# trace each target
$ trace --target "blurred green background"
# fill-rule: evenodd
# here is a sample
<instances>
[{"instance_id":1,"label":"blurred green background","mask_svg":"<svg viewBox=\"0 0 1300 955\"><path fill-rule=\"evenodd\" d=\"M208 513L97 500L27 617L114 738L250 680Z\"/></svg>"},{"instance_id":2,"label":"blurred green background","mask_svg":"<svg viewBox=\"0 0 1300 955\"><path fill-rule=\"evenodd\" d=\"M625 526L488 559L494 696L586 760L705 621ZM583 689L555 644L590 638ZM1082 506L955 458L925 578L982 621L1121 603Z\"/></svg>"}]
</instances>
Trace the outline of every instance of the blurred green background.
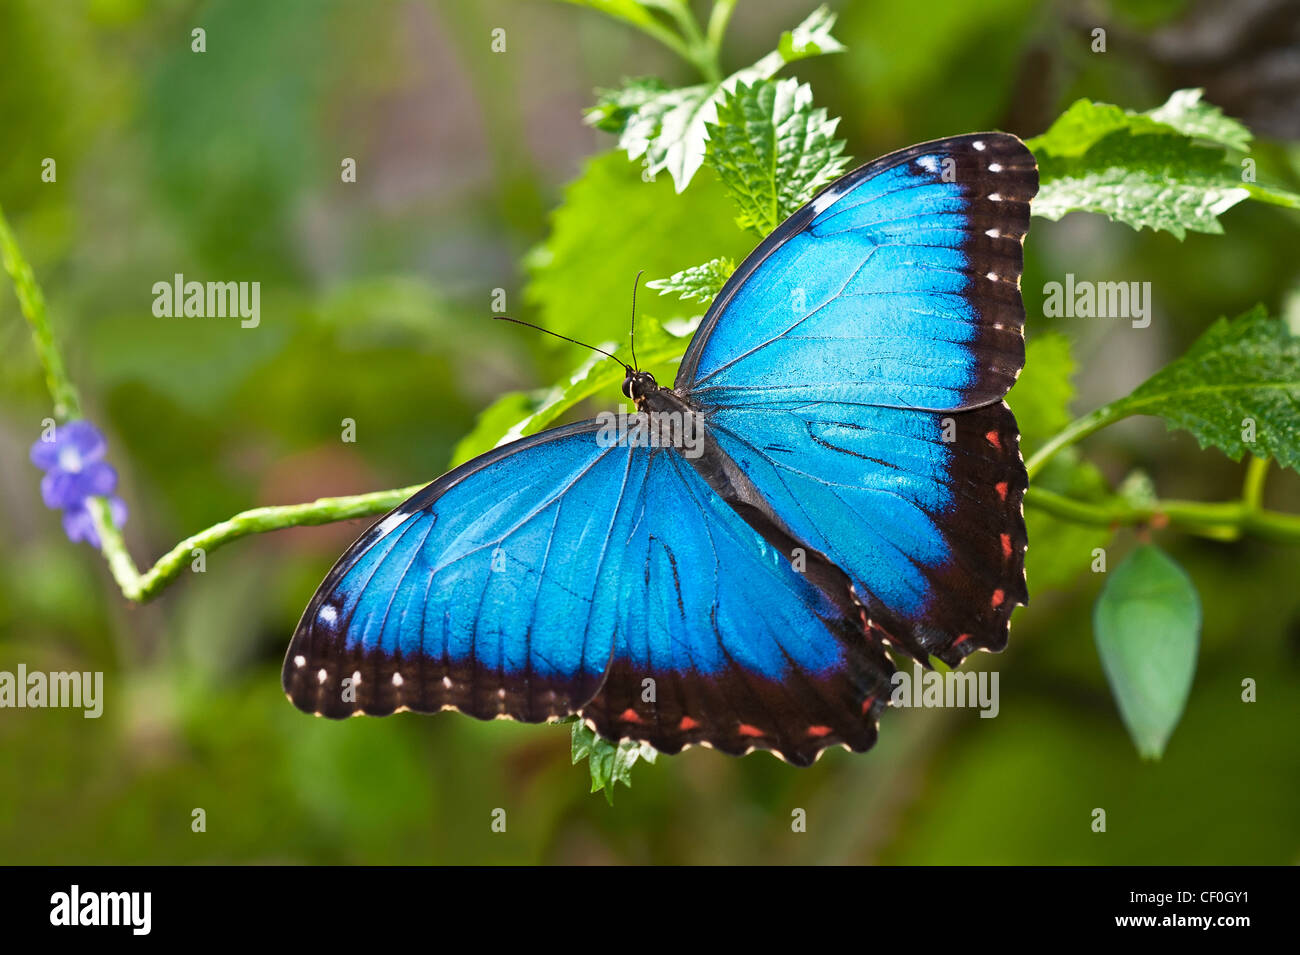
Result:
<instances>
[{"instance_id":1,"label":"blurred green background","mask_svg":"<svg viewBox=\"0 0 1300 955\"><path fill-rule=\"evenodd\" d=\"M131 515L125 537L143 565L181 538L248 507L401 486L435 478L480 409L503 391L551 383L584 356L489 319L492 289L505 288L510 313L534 320L571 303L574 327L621 328L636 267L653 277L749 246L705 174L678 200L664 177L649 225L619 208L575 240L589 249L562 294L526 286L567 184L614 142L581 123L593 89L642 73L695 81L672 55L600 14L550 2L2 1L0 17L0 200L43 285L88 417L105 429ZM452 714L327 723L298 713L281 694L278 671L293 624L325 572L366 521L281 532L233 543L143 607L122 600L95 551L65 540L25 454L50 406L27 331L7 282L0 306L0 670L105 670L105 715L88 721L76 710L0 710L0 863L493 863L497 862L1288 863L1300 862L1300 552L1254 541L1223 545L1158 533L1196 581L1206 613L1199 667L1186 714L1161 763L1140 761L1119 719L1094 650L1089 611L1103 577L1082 571L1030 585L1034 606L1018 611L1008 651L978 663L1000 669L1001 715L982 721L974 710L889 712L873 753L828 752L813 769L795 770L762 753L738 760L700 749L637 768L611 809L570 761L568 728L479 722ZM1033 0L921 3L833 2L848 52L795 65L860 161L923 139L993 127L1035 135L1078 95L1146 109L1192 85L1257 131L1261 166L1297 188L1296 3L1208 6L1161 0L1079 7ZM1076 346L1080 412L1127 392L1219 316L1260 302L1285 315L1297 279L1295 214L1245 203L1225 216L1226 236L1150 234L1085 215L1032 224L1024 285L1030 334L1064 331ZM1090 438L1084 449L1113 482L1142 467L1165 496L1220 500L1238 494L1242 467L1147 418ZM1154 283L1152 328L1137 334L1122 322L1042 318L1042 285L1063 275ZM262 324L154 318L151 285L179 272L196 279L262 282ZM808 1L740 2L725 49L728 70L755 60L812 8ZM1300 479L1273 471L1268 505L1300 511ZM1122 531L1110 547L1113 567L1136 538ZM1108 29L1108 52L1090 52L1090 29ZM357 159L358 182L340 182L342 158ZM57 183L40 182L42 158L57 159ZM1258 681L1258 703L1240 702L1243 678ZM207 30L207 53L190 52L193 27ZM1107 809L1108 832L1090 831L1093 808ZM807 810L808 832L791 833L792 809ZM506 834L489 829L494 808L508 810ZM341 419L356 419L357 442L340 441ZM492 53L490 31L506 29L507 53ZM192 809L206 810L207 832L191 832ZM609 174L637 178L625 161Z\"/></svg>"}]
</instances>

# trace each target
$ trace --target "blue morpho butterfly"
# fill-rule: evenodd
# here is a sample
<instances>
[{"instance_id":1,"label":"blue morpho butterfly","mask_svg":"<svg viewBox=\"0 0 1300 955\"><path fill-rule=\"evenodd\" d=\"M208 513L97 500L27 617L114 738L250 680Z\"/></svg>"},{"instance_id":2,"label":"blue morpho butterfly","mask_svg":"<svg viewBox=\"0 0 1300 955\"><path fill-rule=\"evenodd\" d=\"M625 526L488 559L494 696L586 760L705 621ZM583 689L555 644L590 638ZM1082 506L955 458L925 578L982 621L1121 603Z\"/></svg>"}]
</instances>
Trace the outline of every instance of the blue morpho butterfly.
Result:
<instances>
[{"instance_id":1,"label":"blue morpho butterfly","mask_svg":"<svg viewBox=\"0 0 1300 955\"><path fill-rule=\"evenodd\" d=\"M809 765L830 744L866 751L891 693L892 653L956 665L973 650L1004 648L1013 606L1025 603L1023 499L1027 484L1015 419L1003 399L1022 367L1024 310L1019 288L1030 201L1037 191L1036 161L1015 136L989 132L938 140L892 153L842 176L784 222L745 259L703 316L671 390L630 367L623 388L640 412L697 412L705 424L701 454L601 440L595 419L550 430L497 448L443 476L373 525L343 555L310 601L293 637L283 669L283 687L298 708L329 717L454 709L484 719L552 720L577 713L607 739L639 739L668 754L697 743L738 755L763 747L796 765Z\"/></svg>"}]
</instances>

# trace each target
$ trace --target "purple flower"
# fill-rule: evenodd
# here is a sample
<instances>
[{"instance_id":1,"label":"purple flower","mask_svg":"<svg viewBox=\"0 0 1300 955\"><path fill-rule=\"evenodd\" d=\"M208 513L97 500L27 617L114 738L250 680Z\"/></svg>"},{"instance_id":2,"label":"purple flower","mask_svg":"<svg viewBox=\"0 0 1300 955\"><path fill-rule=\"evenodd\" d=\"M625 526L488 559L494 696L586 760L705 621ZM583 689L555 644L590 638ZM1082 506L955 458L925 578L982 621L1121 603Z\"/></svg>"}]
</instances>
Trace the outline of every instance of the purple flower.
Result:
<instances>
[{"instance_id":1,"label":"purple flower","mask_svg":"<svg viewBox=\"0 0 1300 955\"><path fill-rule=\"evenodd\" d=\"M47 471L56 468L67 471L80 471L87 464L100 461L106 452L106 440L100 431L88 421L76 420L56 427L52 440L40 439L31 446L30 458L37 467Z\"/></svg>"},{"instance_id":2,"label":"purple flower","mask_svg":"<svg viewBox=\"0 0 1300 955\"><path fill-rule=\"evenodd\" d=\"M72 542L85 540L98 550L101 543L86 502L82 500L73 507L64 510L62 521L65 533ZM109 497L110 512L114 526L119 528L124 525L127 515L127 509L124 501L116 496Z\"/></svg>"},{"instance_id":3,"label":"purple flower","mask_svg":"<svg viewBox=\"0 0 1300 955\"><path fill-rule=\"evenodd\" d=\"M117 474L114 468L103 460L107 447L103 434L90 422L79 419L57 427L51 440L40 439L30 448L30 458L35 465L47 472L41 482L42 496L47 507L64 510L63 521L65 532L72 541L86 540L98 548L100 543L87 504L89 497L108 496L113 523L119 527L126 521L126 508L124 502L113 494L117 484Z\"/></svg>"}]
</instances>

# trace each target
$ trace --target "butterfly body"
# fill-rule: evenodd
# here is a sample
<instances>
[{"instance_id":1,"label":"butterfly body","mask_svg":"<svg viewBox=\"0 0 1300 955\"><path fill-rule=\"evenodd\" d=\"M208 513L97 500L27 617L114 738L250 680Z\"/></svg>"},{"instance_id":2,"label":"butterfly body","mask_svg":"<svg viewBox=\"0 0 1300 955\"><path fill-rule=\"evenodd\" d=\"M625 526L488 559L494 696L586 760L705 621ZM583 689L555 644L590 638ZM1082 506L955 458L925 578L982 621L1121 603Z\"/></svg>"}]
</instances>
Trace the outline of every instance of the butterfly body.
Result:
<instances>
[{"instance_id":1,"label":"butterfly body","mask_svg":"<svg viewBox=\"0 0 1300 955\"><path fill-rule=\"evenodd\" d=\"M742 263L703 318L671 389L630 368L622 388L642 417L697 418L701 439L691 448L607 440L598 421L581 422L504 445L442 477L371 527L341 558L307 607L285 659L284 689L298 707L330 717L455 708L476 716L541 721L578 713L607 738L635 737L669 753L699 743L738 755L760 747L805 766L829 745L869 749L890 694L891 653L955 664L975 649L1002 649L1012 608L1028 600L1023 577L1025 476L1014 418L1001 399L1022 365L1021 248L1037 178L1032 155L1011 135L981 134L910 147L850 172L797 212Z\"/></svg>"}]
</instances>

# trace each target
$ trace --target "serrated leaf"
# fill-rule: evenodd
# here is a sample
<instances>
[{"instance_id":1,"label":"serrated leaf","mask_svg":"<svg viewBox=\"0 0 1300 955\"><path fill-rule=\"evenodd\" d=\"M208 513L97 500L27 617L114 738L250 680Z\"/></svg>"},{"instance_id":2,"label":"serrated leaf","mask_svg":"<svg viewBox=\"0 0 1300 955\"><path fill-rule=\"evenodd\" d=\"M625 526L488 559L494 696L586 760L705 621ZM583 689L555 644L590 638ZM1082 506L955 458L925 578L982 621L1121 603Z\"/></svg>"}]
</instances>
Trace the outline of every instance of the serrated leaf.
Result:
<instances>
[{"instance_id":1,"label":"serrated leaf","mask_svg":"<svg viewBox=\"0 0 1300 955\"><path fill-rule=\"evenodd\" d=\"M1161 416L1169 427L1191 431L1202 447L1215 446L1235 461L1248 454L1275 459L1282 467L1300 467L1300 337L1294 336L1284 322L1271 318L1261 305L1234 320L1222 318L1201 335L1189 350L1113 406L1120 414L1148 414Z\"/></svg>"},{"instance_id":2,"label":"serrated leaf","mask_svg":"<svg viewBox=\"0 0 1300 955\"><path fill-rule=\"evenodd\" d=\"M1178 564L1153 545L1141 545L1112 571L1094 609L1095 640L1104 670L1124 722L1141 756L1158 760L1185 708L1195 673L1201 621L1200 603L1194 584Z\"/></svg>"},{"instance_id":3,"label":"serrated leaf","mask_svg":"<svg viewBox=\"0 0 1300 955\"><path fill-rule=\"evenodd\" d=\"M1204 90L1198 88L1176 90L1163 105L1147 112L1148 117L1193 138L1221 144L1230 148L1245 151L1249 150L1253 136L1249 129L1239 122L1224 115L1219 108L1201 100Z\"/></svg>"},{"instance_id":4,"label":"serrated leaf","mask_svg":"<svg viewBox=\"0 0 1300 955\"><path fill-rule=\"evenodd\" d=\"M735 73L716 84L709 83L652 93L645 80L638 80L635 87L602 94L601 101L587 115L588 123L619 134L619 146L631 160L641 160L651 178L665 170L671 175L677 193L683 192L705 160L706 124L717 121L716 107L725 95L739 85L773 77L784 65L806 58L844 49L830 33L836 17L823 5L796 27L782 35L778 48L750 66ZM615 124L619 118L624 121L621 129Z\"/></svg>"},{"instance_id":5,"label":"serrated leaf","mask_svg":"<svg viewBox=\"0 0 1300 955\"><path fill-rule=\"evenodd\" d=\"M710 302L721 289L735 269L735 261L729 258L715 258L705 263L682 270L665 279L655 279L646 283L647 287L658 291L660 295L669 295L676 294L680 300Z\"/></svg>"},{"instance_id":6,"label":"serrated leaf","mask_svg":"<svg viewBox=\"0 0 1300 955\"><path fill-rule=\"evenodd\" d=\"M1222 233L1218 216L1251 195L1240 179L1239 170L1224 163L1221 151L1193 145L1188 138L1167 135L1137 136L1122 131L1110 135L1076 159L1040 157L1041 189L1031 205L1032 214L1054 220L1074 211L1096 212L1137 229L1167 230L1181 240L1187 231Z\"/></svg>"},{"instance_id":7,"label":"serrated leaf","mask_svg":"<svg viewBox=\"0 0 1300 955\"><path fill-rule=\"evenodd\" d=\"M594 351L566 380L548 389L510 392L503 395L479 415L474 427L456 446L450 466L454 467L491 449L537 432L556 424L563 415L585 400L605 396L612 402L620 396L620 386L625 374L624 367ZM694 330L694 323L678 323L667 328L652 316L642 314L637 317L637 356L642 369L667 368L678 363ZM605 341L597 346L616 354L618 344Z\"/></svg>"},{"instance_id":8,"label":"serrated leaf","mask_svg":"<svg viewBox=\"0 0 1300 955\"><path fill-rule=\"evenodd\" d=\"M653 764L658 753L647 744L632 740L624 740L614 743L598 735L580 719L573 722L571 732L571 747L572 761L575 765L583 759L587 759L592 782L591 792L604 791L608 803L612 806L614 786L620 782L631 788L631 769L639 758Z\"/></svg>"},{"instance_id":9,"label":"serrated leaf","mask_svg":"<svg viewBox=\"0 0 1300 955\"><path fill-rule=\"evenodd\" d=\"M1202 89L1184 89L1174 92L1165 104L1152 110L1137 112L1109 104L1080 99L1071 105L1044 134L1027 141L1026 145L1037 155L1043 154L1066 158L1081 156L1102 139L1118 131L1125 131L1136 135L1174 133L1244 151L1250 148L1252 134L1244 125L1226 116L1216 107L1201 100Z\"/></svg>"},{"instance_id":10,"label":"serrated leaf","mask_svg":"<svg viewBox=\"0 0 1300 955\"><path fill-rule=\"evenodd\" d=\"M1300 209L1300 196L1274 186L1245 181L1241 167L1226 162L1225 148L1248 150L1252 138L1248 129L1201 99L1201 90L1177 90L1163 106L1142 113L1081 99L1068 108L1045 133L1026 142L1039 160L1041 188L1030 209L1036 215L1055 220L1072 211L1096 212L1134 227L1168 231L1182 239L1187 231L1222 233L1218 215L1247 198Z\"/></svg>"},{"instance_id":11,"label":"serrated leaf","mask_svg":"<svg viewBox=\"0 0 1300 955\"><path fill-rule=\"evenodd\" d=\"M718 174L740 209L738 224L764 237L843 171L850 159L842 154L844 142L833 138L839 119L828 119L825 109L813 109L811 87L792 79L740 84L717 105L717 122L708 124L707 162Z\"/></svg>"}]
</instances>

